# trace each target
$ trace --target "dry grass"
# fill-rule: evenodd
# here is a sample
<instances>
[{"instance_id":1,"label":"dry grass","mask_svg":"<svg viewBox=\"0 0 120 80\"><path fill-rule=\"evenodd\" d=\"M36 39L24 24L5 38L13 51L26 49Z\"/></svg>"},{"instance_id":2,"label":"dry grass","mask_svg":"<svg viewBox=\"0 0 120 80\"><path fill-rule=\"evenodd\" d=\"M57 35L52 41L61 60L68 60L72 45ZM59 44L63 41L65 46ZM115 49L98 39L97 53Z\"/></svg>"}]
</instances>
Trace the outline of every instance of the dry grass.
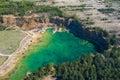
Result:
<instances>
[{"instance_id":1,"label":"dry grass","mask_svg":"<svg viewBox=\"0 0 120 80\"><path fill-rule=\"evenodd\" d=\"M0 65L1 65L6 61L8 57L6 57L0 56Z\"/></svg>"},{"instance_id":2,"label":"dry grass","mask_svg":"<svg viewBox=\"0 0 120 80\"><path fill-rule=\"evenodd\" d=\"M26 35L26 34L17 30L7 30L5 31L0 31L0 53L6 54L10 54L15 51L18 47L20 42Z\"/></svg>"}]
</instances>

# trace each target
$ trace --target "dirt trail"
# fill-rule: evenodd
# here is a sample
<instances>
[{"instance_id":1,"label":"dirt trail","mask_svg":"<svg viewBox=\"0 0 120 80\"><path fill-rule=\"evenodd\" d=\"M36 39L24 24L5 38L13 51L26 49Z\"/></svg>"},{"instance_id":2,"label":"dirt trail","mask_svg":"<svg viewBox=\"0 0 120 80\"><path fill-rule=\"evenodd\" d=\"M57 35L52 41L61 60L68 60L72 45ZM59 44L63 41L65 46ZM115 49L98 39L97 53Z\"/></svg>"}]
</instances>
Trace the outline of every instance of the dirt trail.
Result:
<instances>
[{"instance_id":1,"label":"dirt trail","mask_svg":"<svg viewBox=\"0 0 120 80\"><path fill-rule=\"evenodd\" d=\"M11 55L8 55L0 53L0 57L1 56L5 57L3 56L8 57Z\"/></svg>"}]
</instances>

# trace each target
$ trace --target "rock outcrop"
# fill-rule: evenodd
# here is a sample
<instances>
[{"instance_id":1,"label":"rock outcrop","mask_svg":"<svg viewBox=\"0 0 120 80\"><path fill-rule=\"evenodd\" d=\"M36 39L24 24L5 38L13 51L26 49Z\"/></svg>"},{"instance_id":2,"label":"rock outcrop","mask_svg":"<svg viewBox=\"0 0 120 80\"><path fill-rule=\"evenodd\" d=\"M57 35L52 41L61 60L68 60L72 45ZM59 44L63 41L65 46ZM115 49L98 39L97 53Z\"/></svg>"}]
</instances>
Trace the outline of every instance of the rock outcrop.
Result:
<instances>
[{"instance_id":1,"label":"rock outcrop","mask_svg":"<svg viewBox=\"0 0 120 80\"><path fill-rule=\"evenodd\" d=\"M41 27L48 26L49 27L50 26L54 26L54 24L50 23L50 22L49 18L45 18L45 19L40 16L34 14L30 16L17 17L13 15L4 15L4 16L0 18L0 25L2 25L8 27L12 27L17 26L23 29L23 30L27 30L32 29L37 27Z\"/></svg>"},{"instance_id":2,"label":"rock outcrop","mask_svg":"<svg viewBox=\"0 0 120 80\"><path fill-rule=\"evenodd\" d=\"M1 21L0 22L2 25L7 26L15 26L16 24L16 17L13 15L4 15Z\"/></svg>"},{"instance_id":3,"label":"rock outcrop","mask_svg":"<svg viewBox=\"0 0 120 80\"><path fill-rule=\"evenodd\" d=\"M23 23L22 28L23 29L25 30L35 28L37 26L37 22L35 20L31 20L27 22L25 22Z\"/></svg>"}]
</instances>

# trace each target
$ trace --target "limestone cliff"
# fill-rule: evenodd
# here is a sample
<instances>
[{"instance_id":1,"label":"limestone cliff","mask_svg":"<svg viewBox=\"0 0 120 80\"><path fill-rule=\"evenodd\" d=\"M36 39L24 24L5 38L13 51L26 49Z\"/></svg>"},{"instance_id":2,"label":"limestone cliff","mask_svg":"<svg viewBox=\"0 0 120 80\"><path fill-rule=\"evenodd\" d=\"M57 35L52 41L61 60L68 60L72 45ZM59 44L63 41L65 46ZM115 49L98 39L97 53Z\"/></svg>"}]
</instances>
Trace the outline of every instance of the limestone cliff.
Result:
<instances>
[{"instance_id":1,"label":"limestone cliff","mask_svg":"<svg viewBox=\"0 0 120 80\"><path fill-rule=\"evenodd\" d=\"M16 17L13 15L4 15L1 21L0 22L2 25L7 26L15 26L16 24Z\"/></svg>"},{"instance_id":2,"label":"limestone cliff","mask_svg":"<svg viewBox=\"0 0 120 80\"><path fill-rule=\"evenodd\" d=\"M49 26L47 27L52 26L54 26L54 24L50 23L50 22L49 18L45 18L45 19L42 17L34 14L30 16L17 17L13 15L4 15L4 16L0 18L0 25L2 25L8 27L12 27L17 26L25 30L34 29L32 28L40 27Z\"/></svg>"},{"instance_id":3,"label":"limestone cliff","mask_svg":"<svg viewBox=\"0 0 120 80\"><path fill-rule=\"evenodd\" d=\"M35 20L31 20L27 22L25 22L23 23L22 28L23 29L25 30L35 28L37 26L37 22Z\"/></svg>"}]
</instances>

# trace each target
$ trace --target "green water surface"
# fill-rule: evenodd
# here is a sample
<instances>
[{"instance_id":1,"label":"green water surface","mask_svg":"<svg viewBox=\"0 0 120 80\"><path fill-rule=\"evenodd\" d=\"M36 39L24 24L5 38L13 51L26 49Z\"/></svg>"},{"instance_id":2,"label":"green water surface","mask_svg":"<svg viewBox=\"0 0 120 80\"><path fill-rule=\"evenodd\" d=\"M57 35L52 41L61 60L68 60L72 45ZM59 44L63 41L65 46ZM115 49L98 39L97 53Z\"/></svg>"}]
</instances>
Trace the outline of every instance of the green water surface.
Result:
<instances>
[{"instance_id":1,"label":"green water surface","mask_svg":"<svg viewBox=\"0 0 120 80\"><path fill-rule=\"evenodd\" d=\"M23 58L22 59L19 63L17 67L13 73L11 74L10 79L11 80L23 80L24 77L28 71L32 72L36 70L40 67L51 62L56 63L54 64L58 64L66 61L72 61L76 60L76 59L84 54L93 53L91 52L95 53L94 46L87 41L80 39L76 37L72 34L68 32L62 31L64 32L57 32L53 34L52 29L48 29L43 35L43 36L41 40L38 44L34 45L32 45L33 48L32 49L27 51L25 54L26 56Z\"/></svg>"}]
</instances>

